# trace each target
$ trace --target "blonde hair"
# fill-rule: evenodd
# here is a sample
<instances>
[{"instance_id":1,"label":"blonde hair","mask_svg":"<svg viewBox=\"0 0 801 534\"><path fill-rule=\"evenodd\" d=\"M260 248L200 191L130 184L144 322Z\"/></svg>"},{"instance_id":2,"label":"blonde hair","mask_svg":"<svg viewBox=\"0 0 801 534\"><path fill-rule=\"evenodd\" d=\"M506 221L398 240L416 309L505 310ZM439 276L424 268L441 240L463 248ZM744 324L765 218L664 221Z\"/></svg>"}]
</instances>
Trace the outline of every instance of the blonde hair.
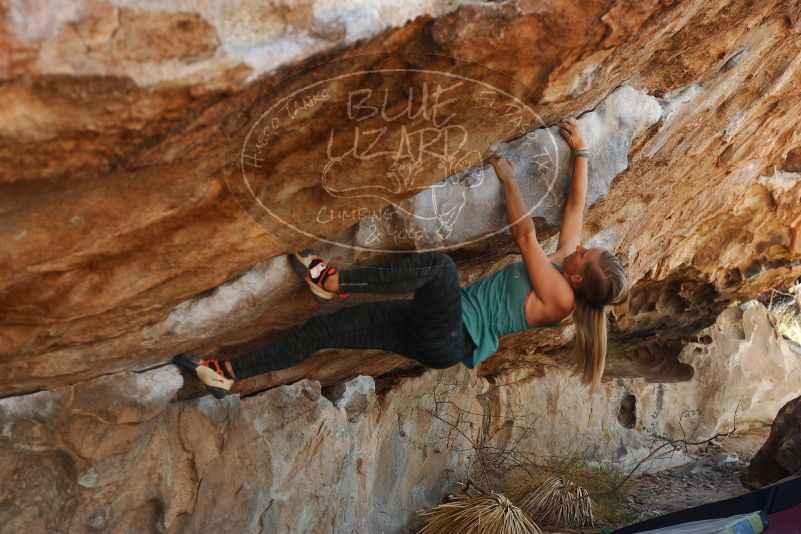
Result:
<instances>
[{"instance_id":1,"label":"blonde hair","mask_svg":"<svg viewBox=\"0 0 801 534\"><path fill-rule=\"evenodd\" d=\"M629 288L622 265L619 259L607 250L603 250L598 262L585 264L582 282L575 292L576 297L573 315L575 326L575 333L573 353L574 373L580 376L582 384L589 385L590 392L594 391L600 383L604 369L607 349L607 338L608 322L604 307L608 305L617 305L626 301Z\"/></svg>"}]
</instances>

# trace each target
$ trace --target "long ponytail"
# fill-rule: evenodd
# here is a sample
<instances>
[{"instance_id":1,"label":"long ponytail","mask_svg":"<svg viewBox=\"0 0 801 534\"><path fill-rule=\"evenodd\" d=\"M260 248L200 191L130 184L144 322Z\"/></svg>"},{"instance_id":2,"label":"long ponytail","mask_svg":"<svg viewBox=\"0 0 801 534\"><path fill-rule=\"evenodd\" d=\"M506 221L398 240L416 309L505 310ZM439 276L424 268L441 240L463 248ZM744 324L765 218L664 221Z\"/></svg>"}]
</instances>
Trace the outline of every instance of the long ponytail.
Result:
<instances>
[{"instance_id":1,"label":"long ponytail","mask_svg":"<svg viewBox=\"0 0 801 534\"><path fill-rule=\"evenodd\" d=\"M607 346L608 321L605 310L605 305L617 305L623 303L628 295L628 283L620 260L608 251L603 250L597 263L587 264L584 269L582 283L576 291L576 299L573 312L575 327L574 350L573 348L574 374L580 375L582 384L589 385L590 392L594 391L600 384L605 365Z\"/></svg>"}]
</instances>

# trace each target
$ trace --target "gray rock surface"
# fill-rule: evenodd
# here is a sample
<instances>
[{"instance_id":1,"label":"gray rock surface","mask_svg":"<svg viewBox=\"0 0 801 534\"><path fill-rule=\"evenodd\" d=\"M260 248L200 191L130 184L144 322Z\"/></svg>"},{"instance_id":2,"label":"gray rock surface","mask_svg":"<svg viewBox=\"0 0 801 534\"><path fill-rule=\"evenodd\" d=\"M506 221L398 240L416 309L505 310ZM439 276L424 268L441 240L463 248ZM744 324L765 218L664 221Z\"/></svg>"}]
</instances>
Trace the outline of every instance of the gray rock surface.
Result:
<instances>
[{"instance_id":1,"label":"gray rock surface","mask_svg":"<svg viewBox=\"0 0 801 534\"><path fill-rule=\"evenodd\" d=\"M534 378L529 367L509 370L488 381L461 366L402 379L381 396L372 377L358 376L323 395L319 382L307 379L248 397L177 399L183 380L177 368L168 365L140 373L120 373L46 391L0 400L0 522L3 532L79 532L97 530L165 532L397 532L416 510L435 504L463 480L479 446L509 448L515 445L531 455L595 453L629 468L665 438L682 438L691 432L697 441L731 428L735 405L738 428L768 422L783 403L797 394L789 377L801 371L801 364L784 339L774 336L764 306L749 302L741 308L730 308L701 335L707 338L687 346L681 356L699 370L689 382L654 384L640 378L606 380L596 395L589 395L564 366L547 366ZM618 420L618 406L635 396L635 413L625 426ZM687 459L679 454L644 464L653 470L682 463Z\"/></svg>"},{"instance_id":2,"label":"gray rock surface","mask_svg":"<svg viewBox=\"0 0 801 534\"><path fill-rule=\"evenodd\" d=\"M386 209L388 220L362 219L356 231L356 243L360 246L376 249L396 249L404 247L420 250L468 245L500 232L508 233L503 193L492 166L485 165L451 176L426 191ZM634 139L662 118L663 110L658 99L628 86L622 86L613 92L593 110L580 116L578 122L592 155L589 161L589 178L586 205L590 206L607 195L612 181L616 175L628 168L628 152ZM572 181L573 159L572 152L560 135L557 126L532 131L511 141L492 146L492 150L510 160L523 196L532 216L547 226L554 227L561 223L565 199Z\"/></svg>"}]
</instances>

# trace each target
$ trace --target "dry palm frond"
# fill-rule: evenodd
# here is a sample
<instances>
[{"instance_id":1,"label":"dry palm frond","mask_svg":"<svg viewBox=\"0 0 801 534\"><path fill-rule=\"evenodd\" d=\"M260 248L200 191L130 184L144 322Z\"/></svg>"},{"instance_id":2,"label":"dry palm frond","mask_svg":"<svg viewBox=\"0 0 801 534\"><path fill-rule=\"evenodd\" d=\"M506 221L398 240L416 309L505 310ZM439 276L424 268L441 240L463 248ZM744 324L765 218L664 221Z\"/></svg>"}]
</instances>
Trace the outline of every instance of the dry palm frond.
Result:
<instances>
[{"instance_id":1,"label":"dry palm frond","mask_svg":"<svg viewBox=\"0 0 801 534\"><path fill-rule=\"evenodd\" d=\"M785 303L772 306L770 310L776 330L781 334L797 343L801 344L801 308L797 309L793 303Z\"/></svg>"},{"instance_id":2,"label":"dry palm frond","mask_svg":"<svg viewBox=\"0 0 801 534\"><path fill-rule=\"evenodd\" d=\"M451 501L418 513L418 517L428 520L427 523L417 534L541 534L541 531L528 515L500 493L491 492L472 497L464 495L452 496Z\"/></svg>"},{"instance_id":3,"label":"dry palm frond","mask_svg":"<svg viewBox=\"0 0 801 534\"><path fill-rule=\"evenodd\" d=\"M593 503L587 491L583 488L561 477L553 477L546 480L518 500L519 505L541 524L548 526L571 528L583 528L592 527L594 522L593 511Z\"/></svg>"}]
</instances>

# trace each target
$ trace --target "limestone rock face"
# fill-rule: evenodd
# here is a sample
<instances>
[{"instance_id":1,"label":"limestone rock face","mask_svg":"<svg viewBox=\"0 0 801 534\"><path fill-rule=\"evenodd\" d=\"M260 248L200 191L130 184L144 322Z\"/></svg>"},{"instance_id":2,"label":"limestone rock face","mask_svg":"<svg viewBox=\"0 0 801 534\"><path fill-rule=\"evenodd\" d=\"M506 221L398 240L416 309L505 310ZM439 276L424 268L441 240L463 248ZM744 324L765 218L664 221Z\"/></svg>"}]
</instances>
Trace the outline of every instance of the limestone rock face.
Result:
<instances>
[{"instance_id":1,"label":"limestone rock face","mask_svg":"<svg viewBox=\"0 0 801 534\"><path fill-rule=\"evenodd\" d=\"M376 237L375 222L369 219L361 219L355 238L357 244L367 247L397 248L400 243L412 250L433 248L439 246L468 246L501 229L508 234L506 216L501 187L491 166L470 168L455 180L452 176L432 186L434 193L425 191L389 209L389 216L399 222L403 229L401 233L414 239L396 239L397 233L382 232ZM628 166L627 156L633 140L659 121L664 113L657 99L626 85L605 98L596 109L579 118L579 125L588 145L593 147L593 157L590 161L590 172L593 178L588 187L587 203L591 204L608 195L611 180ZM512 162L522 195L532 214L544 228L557 226L562 220L562 213L572 174L572 154L555 127L541 128L510 141L497 143L492 149ZM420 217L427 212L437 213L438 217Z\"/></svg>"},{"instance_id":2,"label":"limestone rock face","mask_svg":"<svg viewBox=\"0 0 801 534\"><path fill-rule=\"evenodd\" d=\"M546 127L567 115L578 115L593 150L585 243L609 247L625 259L633 289L630 304L615 311L616 335L653 337L649 348L675 360L677 350L695 330L710 324L725 305L801 275L800 184L793 162L800 143L796 121L801 103L797 72L801 45L793 3L776 1L749 5L648 3L632 10L626 1L582 5L412 3L400 10L382 2L341 10L322 2L267 8L246 2L193 4L101 2L10 4L2 18L4 40L13 52L4 56L0 105L0 311L0 360L5 364L0 389L6 395L73 383L95 376L163 364L176 352L218 350L233 356L279 336L316 312L281 255L321 239L353 245L367 242L367 223L360 214L331 220L308 235L284 236L254 222L232 191L225 147L242 141L274 91L301 87L323 76L396 66L449 73L480 63L487 82L515 79L518 101L537 109ZM331 245L325 252L344 263L386 262L393 251L443 246L458 256L467 282L511 248L505 233L461 248L459 244L503 226L502 203L490 172L481 191L427 166L417 179L422 188L450 178L453 191L431 200L402 191L389 204L377 198L364 202L368 213L401 205L413 212L441 206L446 214L466 194L460 219L437 219L420 242L383 236L381 254ZM307 107L269 158L270 197L294 220L313 218L327 201L313 157L326 147L327 132L354 127L331 106ZM538 145L553 129L531 130L527 143L505 137L490 110L470 105L473 86L464 83L449 93L477 154L493 147L512 158L529 200L540 204L533 213L543 239L555 234L569 178L569 156L556 136L558 171L545 199L536 179ZM389 355L314 358L296 370L253 379L243 392L308 376L331 384L359 374L375 375L408 362ZM363 187L382 185L388 164L375 158L351 168L348 177ZM402 93L411 78L364 76L357 84ZM423 119L407 117L394 125L412 131ZM405 230L421 225L390 212Z\"/></svg>"},{"instance_id":3,"label":"limestone rock face","mask_svg":"<svg viewBox=\"0 0 801 534\"><path fill-rule=\"evenodd\" d=\"M395 380L391 388L364 375L323 392L318 381L304 380L248 397L177 399L184 380L172 364L141 373L123 372L31 394L0 399L0 494L5 505L0 508L0 522L11 532L51 530L69 532L110 529L154 532L249 531L272 532L398 532L416 510L436 504L446 493L456 491L479 447L513 448L537 456L593 453L628 469L667 439L705 439L717 433L769 422L776 410L798 391L788 378L801 372L801 366L787 342L773 336L764 306L750 302L741 309L729 308L682 352L681 358L699 370L689 382L652 383L642 378L617 378L605 382L598 393L589 396L564 366L536 364L501 372L490 382L461 366ZM793 435L792 402L779 414L783 430L774 430L770 442L786 450ZM644 466L653 469L681 462L681 454L657 455ZM766 370L761 376L749 369L756 367Z\"/></svg>"},{"instance_id":4,"label":"limestone rock face","mask_svg":"<svg viewBox=\"0 0 801 534\"><path fill-rule=\"evenodd\" d=\"M800 392L797 351L773 334L764 307L735 304L801 277L801 7L797 1L731 2L533 2L327 2L46 0L6 2L0 10L0 450L0 522L14 530L130 530L396 531L416 508L435 503L463 475L469 460L464 444L490 435L505 444L518 437L516 426L491 432L504 416L542 414L524 447L543 453L570 428L584 429L608 457L631 463L644 455L652 432L675 437L685 430L683 413L698 410L697 436L766 420ZM248 379L223 403L206 396L167 362L185 350L235 357L277 338L317 314L381 297L364 296L318 308L289 266L284 254L312 245L341 265L382 263L414 250L443 249L456 258L465 284L518 259L503 218L503 200L491 170L480 162L491 148L510 158L545 248L554 250L570 175L570 156L552 126L566 116L577 116L592 151L583 244L609 248L624 260L632 290L628 303L613 309L609 364L602 392L591 398L569 377L564 358L573 325L506 336L497 353L472 373L460 367L433 373L389 352L325 350L296 367ZM436 412L443 383L450 405L474 414L455 441L444 441L451 415ZM388 146L406 147L420 159L366 153L380 133ZM413 113L425 96L454 113L453 125L433 113ZM462 141L459 155L435 153L435 140ZM292 120L275 136L274 109ZM390 95L385 106L355 97Z\"/></svg>"}]
</instances>

